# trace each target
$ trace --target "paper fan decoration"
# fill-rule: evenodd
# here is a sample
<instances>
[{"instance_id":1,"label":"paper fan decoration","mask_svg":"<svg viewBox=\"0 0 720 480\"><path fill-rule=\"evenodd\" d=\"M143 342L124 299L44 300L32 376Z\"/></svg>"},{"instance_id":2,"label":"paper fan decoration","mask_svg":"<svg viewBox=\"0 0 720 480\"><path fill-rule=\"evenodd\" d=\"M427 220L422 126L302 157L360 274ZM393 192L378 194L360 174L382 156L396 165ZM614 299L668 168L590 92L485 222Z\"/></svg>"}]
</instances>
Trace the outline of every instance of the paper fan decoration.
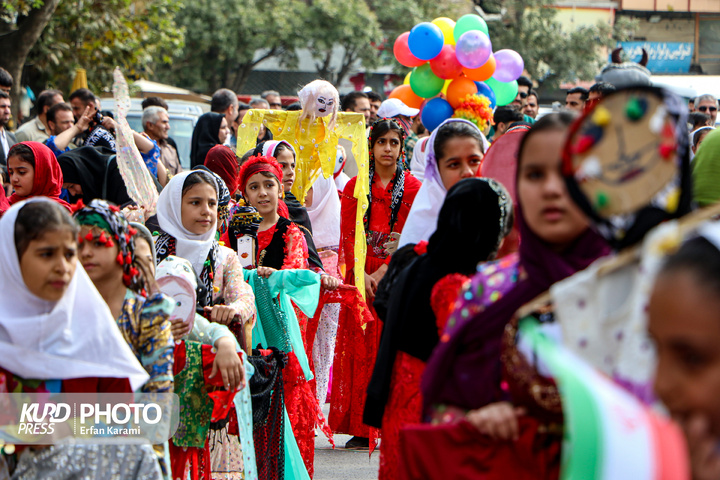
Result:
<instances>
[{"instance_id":1,"label":"paper fan decoration","mask_svg":"<svg viewBox=\"0 0 720 480\"><path fill-rule=\"evenodd\" d=\"M126 119L127 113L130 107L130 100L128 86L120 68L115 68L113 75L114 80L113 87L113 94L116 105L116 117L117 129L116 133L117 161L118 168L125 183L129 196L136 202L139 207L144 208L146 216L154 214L158 197L158 193L151 174L144 162L133 138L133 133Z\"/></svg>"}]
</instances>

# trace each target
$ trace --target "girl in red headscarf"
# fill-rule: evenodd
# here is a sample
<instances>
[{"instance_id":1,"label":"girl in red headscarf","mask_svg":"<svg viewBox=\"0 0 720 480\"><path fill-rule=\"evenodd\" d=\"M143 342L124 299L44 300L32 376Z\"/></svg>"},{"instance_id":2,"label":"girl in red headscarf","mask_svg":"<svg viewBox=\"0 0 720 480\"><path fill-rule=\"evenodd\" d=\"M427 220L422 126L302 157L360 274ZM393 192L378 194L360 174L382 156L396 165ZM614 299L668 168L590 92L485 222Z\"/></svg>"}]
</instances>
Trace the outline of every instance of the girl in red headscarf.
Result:
<instances>
[{"instance_id":1,"label":"girl in red headscarf","mask_svg":"<svg viewBox=\"0 0 720 480\"><path fill-rule=\"evenodd\" d=\"M308 256L306 243L303 235L298 226L286 218L279 215L277 207L282 194L282 180L283 176L281 167L273 157L257 156L251 158L241 167L239 177L239 187L243 196L258 212L262 217L257 236L258 243L256 263L260 276L268 276L273 270L288 269L301 269L309 267L307 261Z\"/></svg>"},{"instance_id":2,"label":"girl in red headscarf","mask_svg":"<svg viewBox=\"0 0 720 480\"><path fill-rule=\"evenodd\" d=\"M278 204L283 194L283 173L279 164L273 157L254 156L242 165L239 176L239 188L243 197L262 217L257 234L257 274L261 277L268 277L277 270L298 269L308 269L308 252L304 234L296 224L278 214ZM285 402L293 432L306 467L311 477L313 472L314 450L314 427L322 414L314 393L314 386L307 381L295 352L291 352L283 374ZM296 305L294 310L297 317L307 356L312 357L307 352L308 348L312 348L312 341L307 342L308 318ZM328 275L322 275L322 285L329 289L335 289L340 281Z\"/></svg>"},{"instance_id":3,"label":"girl in red headscarf","mask_svg":"<svg viewBox=\"0 0 720 480\"><path fill-rule=\"evenodd\" d=\"M209 150L204 162L204 166L214 173L221 177L225 183L230 193L231 198L234 199L238 187L239 177L239 166L236 155L232 149L223 145L216 145Z\"/></svg>"},{"instance_id":4,"label":"girl in red headscarf","mask_svg":"<svg viewBox=\"0 0 720 480\"><path fill-rule=\"evenodd\" d=\"M7 165L11 183L15 192L8 199L11 205L31 197L40 196L48 197L70 210L69 204L60 198L63 182L62 172L55 156L49 148L42 143L28 141L14 145L8 152Z\"/></svg>"}]
</instances>

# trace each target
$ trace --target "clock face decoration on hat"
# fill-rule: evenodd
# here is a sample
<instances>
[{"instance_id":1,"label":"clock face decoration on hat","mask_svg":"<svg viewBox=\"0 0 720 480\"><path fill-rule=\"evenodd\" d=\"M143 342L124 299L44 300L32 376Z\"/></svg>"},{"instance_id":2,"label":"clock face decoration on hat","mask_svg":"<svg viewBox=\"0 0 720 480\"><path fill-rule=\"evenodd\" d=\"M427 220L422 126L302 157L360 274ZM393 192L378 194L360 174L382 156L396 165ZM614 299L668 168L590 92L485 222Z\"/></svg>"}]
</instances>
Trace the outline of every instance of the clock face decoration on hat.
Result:
<instances>
[{"instance_id":1,"label":"clock face decoration on hat","mask_svg":"<svg viewBox=\"0 0 720 480\"><path fill-rule=\"evenodd\" d=\"M648 230L662 221L681 216L689 210L690 200L687 127L685 119L686 111L678 97L662 90L648 87L635 87L618 91L604 98L577 121L571 128L564 151L563 167L570 194L593 221L597 229L615 249L625 248L641 239Z\"/></svg>"}]
</instances>

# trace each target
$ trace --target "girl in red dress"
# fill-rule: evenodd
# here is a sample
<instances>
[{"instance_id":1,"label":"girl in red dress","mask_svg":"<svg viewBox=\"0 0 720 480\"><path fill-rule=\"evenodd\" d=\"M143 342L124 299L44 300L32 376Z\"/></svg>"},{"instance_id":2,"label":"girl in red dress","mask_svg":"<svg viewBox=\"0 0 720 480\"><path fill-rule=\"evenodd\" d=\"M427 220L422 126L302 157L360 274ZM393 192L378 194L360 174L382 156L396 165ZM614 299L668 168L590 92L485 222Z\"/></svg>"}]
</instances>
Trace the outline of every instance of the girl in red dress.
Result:
<instances>
[{"instance_id":1,"label":"girl in red dress","mask_svg":"<svg viewBox=\"0 0 720 480\"><path fill-rule=\"evenodd\" d=\"M365 265L355 265L354 251L357 201L354 194L357 176L348 182L342 196L340 262L345 264L345 283L354 285L355 268L363 268L365 276L365 298L375 320L367 324L364 329L356 325L339 325L333 374L332 399L328 423L334 432L349 434L355 437L346 444L346 448L363 448L369 445L370 427L364 424L362 419L367 387L376 357L382 329L378 318L371 304L378 284L387 270L391 254L384 245L399 237L421 183L401 168L404 157L404 129L392 119L380 119L372 125L369 140L370 166L370 194L368 198L368 206L363 219L367 245Z\"/></svg>"}]
</instances>

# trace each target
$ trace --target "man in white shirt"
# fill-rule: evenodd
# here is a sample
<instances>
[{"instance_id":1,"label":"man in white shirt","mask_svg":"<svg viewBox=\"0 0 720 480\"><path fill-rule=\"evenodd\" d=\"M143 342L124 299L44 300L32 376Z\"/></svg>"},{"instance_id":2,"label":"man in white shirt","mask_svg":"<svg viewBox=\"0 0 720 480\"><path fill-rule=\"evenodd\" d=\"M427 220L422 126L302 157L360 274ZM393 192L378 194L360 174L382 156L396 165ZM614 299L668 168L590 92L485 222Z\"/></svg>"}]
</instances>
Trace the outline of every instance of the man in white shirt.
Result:
<instances>
[{"instance_id":1,"label":"man in white shirt","mask_svg":"<svg viewBox=\"0 0 720 480\"><path fill-rule=\"evenodd\" d=\"M37 112L37 116L33 119L21 125L15 133L18 142L33 141L42 143L49 138L50 134L48 130L47 116L47 112L53 105L64 102L61 90L44 90L38 96L35 104Z\"/></svg>"}]
</instances>

